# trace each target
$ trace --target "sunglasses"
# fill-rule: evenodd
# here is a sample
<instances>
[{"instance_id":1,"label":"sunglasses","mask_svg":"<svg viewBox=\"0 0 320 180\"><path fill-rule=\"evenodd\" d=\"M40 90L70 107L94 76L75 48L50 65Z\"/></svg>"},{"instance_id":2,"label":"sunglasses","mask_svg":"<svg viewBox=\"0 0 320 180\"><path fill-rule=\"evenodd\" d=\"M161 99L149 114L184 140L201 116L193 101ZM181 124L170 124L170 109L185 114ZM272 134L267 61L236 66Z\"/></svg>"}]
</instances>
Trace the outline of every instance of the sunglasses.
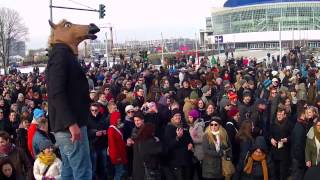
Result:
<instances>
[{"instance_id":1,"label":"sunglasses","mask_svg":"<svg viewBox=\"0 0 320 180\"><path fill-rule=\"evenodd\" d=\"M210 126L214 126L217 127L219 125L216 123L211 123Z\"/></svg>"}]
</instances>

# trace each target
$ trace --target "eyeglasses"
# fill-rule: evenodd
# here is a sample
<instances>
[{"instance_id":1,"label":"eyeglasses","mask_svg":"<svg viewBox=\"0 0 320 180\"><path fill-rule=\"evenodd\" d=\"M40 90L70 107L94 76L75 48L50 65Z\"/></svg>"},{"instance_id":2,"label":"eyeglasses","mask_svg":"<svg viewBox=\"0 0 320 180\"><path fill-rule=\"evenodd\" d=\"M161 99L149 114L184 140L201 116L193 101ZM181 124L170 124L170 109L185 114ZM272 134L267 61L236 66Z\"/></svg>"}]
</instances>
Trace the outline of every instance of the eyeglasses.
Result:
<instances>
[{"instance_id":1,"label":"eyeglasses","mask_svg":"<svg viewBox=\"0 0 320 180\"><path fill-rule=\"evenodd\" d=\"M134 113L134 111L129 111L126 113Z\"/></svg>"},{"instance_id":2,"label":"eyeglasses","mask_svg":"<svg viewBox=\"0 0 320 180\"><path fill-rule=\"evenodd\" d=\"M216 123L211 123L210 126L214 126L217 127L219 125Z\"/></svg>"}]
</instances>

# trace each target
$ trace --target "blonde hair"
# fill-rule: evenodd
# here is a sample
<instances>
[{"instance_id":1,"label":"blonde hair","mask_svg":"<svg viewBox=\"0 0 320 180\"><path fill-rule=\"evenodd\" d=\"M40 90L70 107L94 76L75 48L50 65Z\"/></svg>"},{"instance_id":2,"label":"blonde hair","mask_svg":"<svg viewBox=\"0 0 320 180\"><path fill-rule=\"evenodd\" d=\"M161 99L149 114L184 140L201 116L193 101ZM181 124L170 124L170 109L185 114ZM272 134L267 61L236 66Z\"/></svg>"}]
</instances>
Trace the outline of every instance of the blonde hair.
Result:
<instances>
[{"instance_id":1,"label":"blonde hair","mask_svg":"<svg viewBox=\"0 0 320 180\"><path fill-rule=\"evenodd\" d=\"M228 136L226 131L220 124L219 130L219 134L221 143L226 146L228 146ZM205 131L205 136L208 140L210 145L211 144L215 144L217 140L216 138L211 131L211 130L210 126L208 126Z\"/></svg>"}]
</instances>

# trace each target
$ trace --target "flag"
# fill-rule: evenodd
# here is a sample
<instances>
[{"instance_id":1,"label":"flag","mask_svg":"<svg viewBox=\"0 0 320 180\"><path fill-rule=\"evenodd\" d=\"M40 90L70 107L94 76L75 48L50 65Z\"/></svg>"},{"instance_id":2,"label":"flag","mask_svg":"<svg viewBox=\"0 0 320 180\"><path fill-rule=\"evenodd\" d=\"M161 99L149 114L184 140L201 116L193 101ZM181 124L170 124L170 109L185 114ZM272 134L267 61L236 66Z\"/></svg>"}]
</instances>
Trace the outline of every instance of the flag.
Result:
<instances>
[{"instance_id":1,"label":"flag","mask_svg":"<svg viewBox=\"0 0 320 180\"><path fill-rule=\"evenodd\" d=\"M211 63L211 67L213 67L216 63L217 65L217 62L214 56L215 55L213 55L210 62Z\"/></svg>"}]
</instances>

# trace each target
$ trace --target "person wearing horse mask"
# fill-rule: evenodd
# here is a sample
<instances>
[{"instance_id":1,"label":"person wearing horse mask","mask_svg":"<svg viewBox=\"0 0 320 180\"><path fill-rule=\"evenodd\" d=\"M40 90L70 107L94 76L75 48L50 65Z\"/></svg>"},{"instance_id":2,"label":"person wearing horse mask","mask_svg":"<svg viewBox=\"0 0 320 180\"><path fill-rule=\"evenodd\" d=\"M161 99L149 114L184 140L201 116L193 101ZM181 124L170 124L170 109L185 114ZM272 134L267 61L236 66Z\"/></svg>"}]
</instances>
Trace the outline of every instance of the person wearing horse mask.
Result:
<instances>
[{"instance_id":1,"label":"person wearing horse mask","mask_svg":"<svg viewBox=\"0 0 320 180\"><path fill-rule=\"evenodd\" d=\"M92 178L92 166L90 158L89 141L88 142L87 128L89 113L90 102L88 81L84 72L77 58L78 54L78 46L84 39L97 39L96 33L101 30L94 24L84 25L74 24L65 20L63 20L57 24L49 21L52 32L49 41L49 58L46 71L46 78L48 89L49 118L51 130L53 131L61 153L62 161L61 179L66 180L87 180Z\"/></svg>"}]
</instances>

